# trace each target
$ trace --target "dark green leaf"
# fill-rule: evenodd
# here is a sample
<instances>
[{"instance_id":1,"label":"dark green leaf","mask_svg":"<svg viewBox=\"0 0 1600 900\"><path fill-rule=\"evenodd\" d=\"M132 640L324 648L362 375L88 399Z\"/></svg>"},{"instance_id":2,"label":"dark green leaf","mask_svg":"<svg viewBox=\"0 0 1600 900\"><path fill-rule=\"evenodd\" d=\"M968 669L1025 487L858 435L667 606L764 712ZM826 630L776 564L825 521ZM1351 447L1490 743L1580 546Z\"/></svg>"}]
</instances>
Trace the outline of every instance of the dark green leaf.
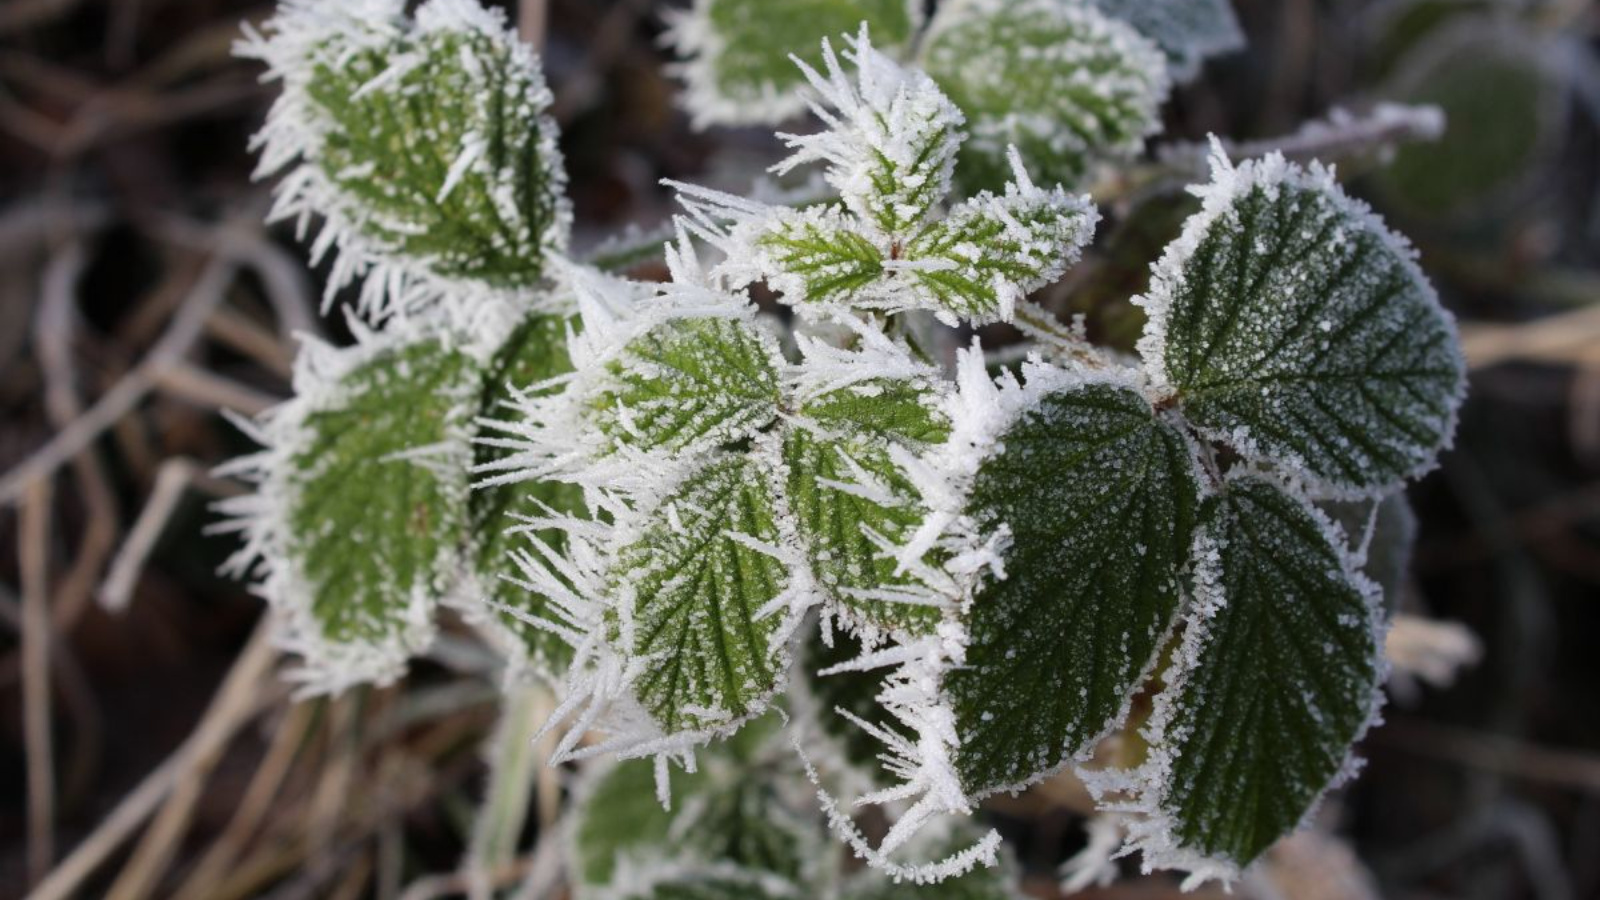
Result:
<instances>
[{"instance_id":1,"label":"dark green leaf","mask_svg":"<svg viewBox=\"0 0 1600 900\"><path fill-rule=\"evenodd\" d=\"M1247 458L1279 464L1344 493L1373 494L1429 468L1451 436L1465 379L1453 324L1413 260L1411 251L1362 205L1346 197L1319 166L1306 172L1276 156L1234 168L1219 158L1213 184L1204 189L1205 206L1158 265L1150 294L1141 301L1151 316L1140 348L1158 381L1164 381L1188 417L1209 437L1230 444Z\"/></svg>"},{"instance_id":2,"label":"dark green leaf","mask_svg":"<svg viewBox=\"0 0 1600 900\"><path fill-rule=\"evenodd\" d=\"M979 467L967 511L987 534L1003 528L1011 534L1004 579L984 584L970 606L966 665L951 672L945 681L963 743L956 764L968 793L981 795L1023 784L1082 755L1125 714L1127 699L1148 669L1180 601L1179 569L1188 552L1199 492L1192 450L1182 434L1155 416L1148 402L1128 387L1091 382L1043 393L997 441L998 451Z\"/></svg>"},{"instance_id":3,"label":"dark green leaf","mask_svg":"<svg viewBox=\"0 0 1600 900\"><path fill-rule=\"evenodd\" d=\"M1303 820L1325 790L1346 771L1351 744L1362 734L1374 713L1382 669L1376 596L1350 572L1333 528L1304 501L1257 477L1235 478L1203 507L1194 563L1198 605L1189 622L1166 688L1156 700L1144 790L1170 832L1157 853L1197 855L1244 867Z\"/></svg>"}]
</instances>

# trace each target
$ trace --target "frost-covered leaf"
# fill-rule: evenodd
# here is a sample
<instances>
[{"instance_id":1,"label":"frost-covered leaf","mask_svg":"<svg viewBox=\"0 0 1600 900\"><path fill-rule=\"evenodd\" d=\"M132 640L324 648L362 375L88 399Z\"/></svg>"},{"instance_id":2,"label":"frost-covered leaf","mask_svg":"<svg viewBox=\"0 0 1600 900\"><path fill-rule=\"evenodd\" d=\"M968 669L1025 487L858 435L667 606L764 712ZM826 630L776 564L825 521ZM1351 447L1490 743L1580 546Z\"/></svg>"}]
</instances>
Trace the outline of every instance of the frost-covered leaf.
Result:
<instances>
[{"instance_id":1,"label":"frost-covered leaf","mask_svg":"<svg viewBox=\"0 0 1600 900\"><path fill-rule=\"evenodd\" d=\"M846 208L887 238L902 238L920 225L948 191L961 136L962 114L926 73L902 66L874 48L864 34L850 39L844 58L856 67L856 78L849 78L828 43L823 44L824 73L804 66L806 76L820 96L813 109L828 127L814 134L783 136L793 153L774 169L781 174L813 161L827 163L826 180L837 190Z\"/></svg>"},{"instance_id":2,"label":"frost-covered leaf","mask_svg":"<svg viewBox=\"0 0 1600 900\"><path fill-rule=\"evenodd\" d=\"M839 440L798 425L787 432L784 450L789 501L818 583L838 610L857 627L915 634L931 629L940 619L939 609L882 599L880 592L916 583L912 577L900 572L892 551L923 519L918 494L883 448L865 440Z\"/></svg>"},{"instance_id":3,"label":"frost-covered leaf","mask_svg":"<svg viewBox=\"0 0 1600 900\"><path fill-rule=\"evenodd\" d=\"M689 185L675 184L689 215L683 225L724 252L714 274L736 287L765 281L808 320L847 319L864 309L888 314L927 309L952 326L963 319L978 325L1008 318L1018 298L1057 279L1090 239L1098 217L1088 199L1034 186L1015 153L1008 158L1013 179L996 195L984 191L940 217L935 210L946 201L959 140L961 116L926 74L902 67L872 48L864 36L852 39L846 58L857 66L857 79L848 79L832 50L826 52L827 76L812 74L823 100L816 109L828 128L810 136L785 136L795 153L777 168L781 171L809 162L826 163L826 179L840 193L841 203L795 211Z\"/></svg>"},{"instance_id":4,"label":"frost-covered leaf","mask_svg":"<svg viewBox=\"0 0 1600 900\"><path fill-rule=\"evenodd\" d=\"M696 0L692 10L673 19L669 38L685 63L680 70L687 87L686 103L696 128L716 124L774 124L804 111L804 77L790 60L794 54L814 67L821 65L820 42L856 32L865 22L876 42L888 49L905 46L922 22L922 4L913 0L785 0L779 4L767 0Z\"/></svg>"},{"instance_id":5,"label":"frost-covered leaf","mask_svg":"<svg viewBox=\"0 0 1600 900\"><path fill-rule=\"evenodd\" d=\"M749 724L734 737L701 750L696 771L672 773L667 808L657 799L655 766L648 760L626 760L600 769L579 784L571 849L581 895L587 896L604 887L627 880L627 870L666 856L682 864L733 865L787 879L800 879L812 870L821 836L820 824L808 804L801 808L782 789L805 783L781 733L776 715L770 715Z\"/></svg>"},{"instance_id":6,"label":"frost-covered leaf","mask_svg":"<svg viewBox=\"0 0 1600 900\"><path fill-rule=\"evenodd\" d=\"M894 554L925 517L919 491L892 457L895 449L913 454L948 437L948 418L940 406L944 392L942 380L933 368L914 359L907 348L868 328L856 337L865 344L857 350L838 350L813 339L801 341L806 357L796 381L797 407L784 441L788 501L819 587L853 628L904 634L929 631L941 618L938 608L904 601L899 595L917 579L901 567Z\"/></svg>"},{"instance_id":7,"label":"frost-covered leaf","mask_svg":"<svg viewBox=\"0 0 1600 900\"><path fill-rule=\"evenodd\" d=\"M924 306L975 321L1010 320L1015 305L1028 294L1058 279L1092 238L1099 215L1085 199L1070 196L1059 187L1046 191L1035 186L1013 155L1013 179L999 196L984 192L957 205L944 220L925 229L908 244L906 276L931 298Z\"/></svg>"},{"instance_id":8,"label":"frost-covered leaf","mask_svg":"<svg viewBox=\"0 0 1600 900\"><path fill-rule=\"evenodd\" d=\"M458 581L467 505L470 423L476 408L479 367L473 356L436 337L412 335L375 336L362 331L358 345L340 350L310 341L296 366L296 398L270 412L250 430L267 448L230 465L231 471L261 483L257 493L227 501L221 509L235 518L222 528L243 532L246 544L228 563L234 573L266 575L260 590L281 616L280 644L304 659L294 676L308 693L335 693L362 682L388 683L402 674L406 660L432 640L434 608Z\"/></svg>"},{"instance_id":9,"label":"frost-covered leaf","mask_svg":"<svg viewBox=\"0 0 1600 900\"><path fill-rule=\"evenodd\" d=\"M1179 570L1189 549L1199 492L1192 449L1180 432L1157 417L1147 401L1128 385L1057 375L1058 385L1050 387L1050 370L1031 369L1033 397L1013 423L994 438L992 454L977 467L967 512L983 532L1009 535L1004 555L1004 574L980 588L965 615L968 638L965 665L949 673L945 683L962 741L956 764L966 790L974 796L1022 785L1084 754L1125 715L1129 695L1145 675L1180 602Z\"/></svg>"},{"instance_id":10,"label":"frost-covered leaf","mask_svg":"<svg viewBox=\"0 0 1600 900\"><path fill-rule=\"evenodd\" d=\"M747 323L723 318L681 318L666 323L630 342L607 367L613 379L594 399L593 420L614 444L677 452L739 442L771 423L778 413L780 358L774 339Z\"/></svg>"},{"instance_id":11,"label":"frost-covered leaf","mask_svg":"<svg viewBox=\"0 0 1600 900\"><path fill-rule=\"evenodd\" d=\"M1188 868L1198 877L1230 877L1303 821L1329 786L1351 772L1351 747L1374 717L1383 676L1381 611L1376 589L1355 572L1332 523L1299 498L1256 476L1236 477L1203 505L1194 556L1195 606L1145 732L1150 744L1149 758L1133 778L1137 809L1147 817L1133 826L1131 842L1143 849L1148 866Z\"/></svg>"},{"instance_id":12,"label":"frost-covered leaf","mask_svg":"<svg viewBox=\"0 0 1600 900\"><path fill-rule=\"evenodd\" d=\"M1245 37L1229 0L1091 0L1092 4L1110 16L1128 23L1159 45L1167 55L1175 78L1186 81L1197 75L1203 62L1208 58L1242 49L1245 45Z\"/></svg>"},{"instance_id":13,"label":"frost-covered leaf","mask_svg":"<svg viewBox=\"0 0 1600 900\"><path fill-rule=\"evenodd\" d=\"M564 671L572 656L570 644L548 631L532 625L509 610L534 618L549 619L548 598L518 582L519 573L510 553L523 542L512 530L521 524L521 517L548 513L581 514L585 508L581 489L559 481L529 480L491 486L474 491L470 501L472 541L480 591L493 607L488 613L515 643L511 656L524 659L533 671L552 678ZM514 391L524 390L572 370L565 340L571 319L563 315L533 312L518 325L490 361L485 372L479 406L480 418L503 421L514 418ZM505 458L511 451L495 443L479 442L474 450L476 467L485 467ZM554 529L541 530L538 537L558 553L566 545L563 533Z\"/></svg>"},{"instance_id":14,"label":"frost-covered leaf","mask_svg":"<svg viewBox=\"0 0 1600 900\"><path fill-rule=\"evenodd\" d=\"M501 14L483 9L473 0L429 0L407 21L404 0L362 0L348 4L291 0L264 26L266 37L252 33L239 52L263 60L284 89L260 137L263 175L295 167L280 186L272 218L306 220L315 215L327 220L312 255L337 247L341 255L329 291L367 274L360 307L375 320L439 301L462 302L462 288L493 291L526 288L540 281L547 250L565 246L570 218L555 124L545 114L552 99L536 58L506 27Z\"/></svg>"},{"instance_id":15,"label":"frost-covered leaf","mask_svg":"<svg viewBox=\"0 0 1600 900\"><path fill-rule=\"evenodd\" d=\"M841 900L1014 900L1021 900L1025 896L1020 889L1019 867L1009 854L1001 854L996 865L975 868L963 874L932 883L918 883L911 880L895 878L869 869L847 879L840 892ZM917 839L908 850L909 855L920 858L943 856L979 838L982 832L971 819L945 821Z\"/></svg>"},{"instance_id":16,"label":"frost-covered leaf","mask_svg":"<svg viewBox=\"0 0 1600 900\"><path fill-rule=\"evenodd\" d=\"M1096 162L1129 158L1141 150L1145 139L1160 130L1160 108L1170 88L1161 52L1131 27L1074 0L952 0L941 5L921 51L921 63L966 116L969 136L961 151L958 177L967 190L999 190L1009 176L1008 147L1016 146L1031 170L1047 184L1078 185Z\"/></svg>"},{"instance_id":17,"label":"frost-covered leaf","mask_svg":"<svg viewBox=\"0 0 1600 900\"><path fill-rule=\"evenodd\" d=\"M1150 292L1138 301L1151 317L1139 348L1153 377L1207 437L1227 442L1248 459L1275 463L1344 495L1372 495L1428 469L1451 438L1466 379L1453 323L1414 260L1414 252L1361 203L1346 196L1320 165L1304 170L1276 155L1234 167L1217 151L1212 184L1196 189L1204 205L1156 267Z\"/></svg>"},{"instance_id":18,"label":"frost-covered leaf","mask_svg":"<svg viewBox=\"0 0 1600 900\"><path fill-rule=\"evenodd\" d=\"M781 684L787 659L784 595L791 589L791 571L772 554L784 541L770 459L763 453L718 453L712 453L652 511L642 535L617 555L616 581L631 658L649 661L632 686L641 704L665 734L720 728L764 709Z\"/></svg>"}]
</instances>

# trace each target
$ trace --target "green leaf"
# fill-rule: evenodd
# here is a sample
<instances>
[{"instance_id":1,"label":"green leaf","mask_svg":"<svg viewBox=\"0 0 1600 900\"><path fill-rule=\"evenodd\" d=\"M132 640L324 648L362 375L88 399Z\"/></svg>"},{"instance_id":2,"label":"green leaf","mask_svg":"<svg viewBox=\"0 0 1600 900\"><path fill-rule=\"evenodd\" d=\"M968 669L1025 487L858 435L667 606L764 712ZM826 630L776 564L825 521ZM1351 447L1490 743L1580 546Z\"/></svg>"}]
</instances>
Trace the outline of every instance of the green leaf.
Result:
<instances>
[{"instance_id":1,"label":"green leaf","mask_svg":"<svg viewBox=\"0 0 1600 900\"><path fill-rule=\"evenodd\" d=\"M783 460L788 473L787 494L818 583L835 607L856 626L905 634L929 632L941 620L937 608L890 601L860 593L914 585L914 576L897 573L892 548L899 545L924 519L918 493L882 447L863 441L835 440L812 429L796 426L786 432Z\"/></svg>"},{"instance_id":2,"label":"green leaf","mask_svg":"<svg viewBox=\"0 0 1600 900\"><path fill-rule=\"evenodd\" d=\"M949 435L949 421L939 406L935 378L923 376L863 378L806 396L786 434L784 448L788 498L817 581L832 603L854 626L900 634L927 633L941 618L935 607L893 601L870 593L916 585L912 573L898 573L894 552L922 522L925 514L919 492L889 454L892 446L915 451L943 441ZM870 354L843 353L842 358L867 366ZM909 364L900 349L888 364ZM826 372L828 363L811 360L815 372Z\"/></svg>"},{"instance_id":3,"label":"green leaf","mask_svg":"<svg viewBox=\"0 0 1600 900\"><path fill-rule=\"evenodd\" d=\"M950 427L948 417L939 407L940 395L932 378L882 378L865 379L846 386L809 397L800 405L803 418L832 433L848 435L858 439L900 443L913 446L942 443L948 438Z\"/></svg>"},{"instance_id":4,"label":"green leaf","mask_svg":"<svg viewBox=\"0 0 1600 900\"><path fill-rule=\"evenodd\" d=\"M921 4L905 0L786 0L782 4L758 0L696 0L693 10L674 23L670 36L679 55L687 61L681 70L687 86L686 100L696 127L718 124L774 124L804 111L804 76L790 59L793 54L816 69L822 67L821 41L856 33L865 22L876 44L890 49L906 45L922 21Z\"/></svg>"},{"instance_id":5,"label":"green leaf","mask_svg":"<svg viewBox=\"0 0 1600 900\"><path fill-rule=\"evenodd\" d=\"M1083 755L1125 715L1129 695L1145 675L1180 602L1179 569L1188 552L1199 492L1192 449L1182 434L1159 418L1137 391L1114 383L1068 383L1040 394L996 440L997 451L978 467L967 511L986 534L1004 528L1010 535L1003 578L982 586L969 607L966 664L948 673L945 686L962 740L956 767L969 795L983 795L1022 785Z\"/></svg>"},{"instance_id":6,"label":"green leaf","mask_svg":"<svg viewBox=\"0 0 1600 900\"><path fill-rule=\"evenodd\" d=\"M513 581L520 575L510 556L513 548L522 545L523 539L510 531L521 524L518 516L536 516L548 511L581 515L586 509L581 488L564 482L531 480L490 486L471 493L471 534L480 587L494 607L489 613L521 646L531 670L551 679L565 670L573 655L570 644L548 631L530 625L507 609L535 618L551 618L548 599ZM480 419L510 421L517 415L511 406L515 392L573 370L566 346L567 327L574 321L565 316L536 312L525 317L494 355L484 376L478 412ZM514 451L481 441L474 447L477 468L502 460ZM537 536L556 552L560 553L566 544L564 531L544 528ZM492 437L497 433L491 426L480 426L480 433Z\"/></svg>"},{"instance_id":7,"label":"green leaf","mask_svg":"<svg viewBox=\"0 0 1600 900\"><path fill-rule=\"evenodd\" d=\"M405 256L433 274L499 288L532 287L543 275L546 250L564 246L570 216L564 194L565 181L553 121L544 115L552 99L536 60L493 15L466 16L437 1L420 9L418 25L392 30L385 40L357 25L325 35L320 43L308 48L310 77L303 84L321 138L303 152L338 196L331 199L351 229L372 245L373 254Z\"/></svg>"},{"instance_id":8,"label":"green leaf","mask_svg":"<svg viewBox=\"0 0 1600 900\"><path fill-rule=\"evenodd\" d=\"M732 444L747 439L772 423L778 414L780 357L774 340L751 325L724 318L677 318L630 342L608 366L612 381L594 398L594 423L616 445L689 454L698 448Z\"/></svg>"},{"instance_id":9,"label":"green leaf","mask_svg":"<svg viewBox=\"0 0 1600 900\"><path fill-rule=\"evenodd\" d=\"M641 703L666 733L726 728L765 708L782 683L788 654L781 630L791 626L784 610L762 616L757 614L790 587L790 574L785 565L748 542L775 548L781 540L774 495L775 461L765 452L709 454L655 509L639 539L619 553L614 577L622 602L631 606L631 657L652 659L633 686Z\"/></svg>"},{"instance_id":10,"label":"green leaf","mask_svg":"<svg viewBox=\"0 0 1600 900\"><path fill-rule=\"evenodd\" d=\"M664 855L669 847L672 860L687 865L733 866L783 879L800 879L813 868L822 831L810 805L798 810L780 789L804 780L793 755L789 752L776 716L768 716L751 723L732 738L701 750L697 772L673 772L670 781L670 809L664 809L656 797L654 764L649 760L623 760L584 781L579 788L572 848L576 856L574 868L585 891L611 884L620 868L638 867Z\"/></svg>"},{"instance_id":11,"label":"green leaf","mask_svg":"<svg viewBox=\"0 0 1600 900\"><path fill-rule=\"evenodd\" d=\"M1166 54L1175 77L1185 82L1197 74L1206 58L1239 50L1245 46L1245 37L1229 0L1091 0L1092 4L1110 17L1126 22L1160 46Z\"/></svg>"},{"instance_id":12,"label":"green leaf","mask_svg":"<svg viewBox=\"0 0 1600 900\"><path fill-rule=\"evenodd\" d=\"M1126 159L1141 151L1145 138L1160 130L1160 107L1169 91L1165 63L1159 51L1132 28L1083 4L1058 0L957 0L942 4L920 52L923 66L966 116L969 136L961 151L957 176L966 190L1000 189L1009 176L1008 148L1014 144L1030 169L1047 184L1079 185L1097 161Z\"/></svg>"},{"instance_id":13,"label":"green leaf","mask_svg":"<svg viewBox=\"0 0 1600 900\"><path fill-rule=\"evenodd\" d=\"M946 219L925 229L906 247L905 256L916 264L906 274L927 297L923 306L979 322L1009 319L1016 303L1032 292L1058 279L1092 238L1099 216L1084 199L1071 197L1059 188L1047 192L1033 186L1020 166L1013 167L1017 181L1007 185L1002 197L984 192L954 207Z\"/></svg>"},{"instance_id":14,"label":"green leaf","mask_svg":"<svg viewBox=\"0 0 1600 900\"><path fill-rule=\"evenodd\" d=\"M303 652L328 656L327 660L307 659L310 666L351 671L327 673L333 683L389 678L431 636L433 607L455 582L466 511L469 450L462 437L473 414L478 368L469 357L432 339L378 351L302 401L308 406L282 475L287 481L287 550L295 584L288 602L307 604L309 637ZM364 669L377 664L384 674Z\"/></svg>"},{"instance_id":15,"label":"green leaf","mask_svg":"<svg viewBox=\"0 0 1600 900\"><path fill-rule=\"evenodd\" d=\"M1139 348L1154 376L1208 438L1226 442L1248 459L1281 465L1343 494L1373 495L1429 468L1452 435L1466 379L1453 324L1414 261L1412 251L1361 203L1346 197L1320 165L1305 171L1275 155L1234 167L1218 156L1212 184L1199 190L1205 204L1156 267L1151 292L1139 301L1151 316Z\"/></svg>"},{"instance_id":16,"label":"green leaf","mask_svg":"<svg viewBox=\"0 0 1600 900\"><path fill-rule=\"evenodd\" d=\"M1194 563L1197 603L1147 730L1152 754L1141 777L1145 797L1163 832L1146 845L1147 861L1198 855L1240 869L1303 821L1324 791L1349 770L1350 748L1374 716L1382 673L1379 612L1375 591L1352 572L1338 544L1338 532L1303 500L1258 477L1238 477L1203 505Z\"/></svg>"},{"instance_id":17,"label":"green leaf","mask_svg":"<svg viewBox=\"0 0 1600 900\"><path fill-rule=\"evenodd\" d=\"M1544 183L1539 172L1552 166L1559 152L1568 106L1564 77L1551 63L1547 47L1537 40L1522 38L1494 18L1475 26L1448 28L1425 42L1391 80L1385 93L1407 103L1438 106L1448 123L1448 141L1408 142L1375 178L1385 204L1407 215L1458 233L1483 224L1503 225L1510 212L1524 207Z\"/></svg>"}]
</instances>

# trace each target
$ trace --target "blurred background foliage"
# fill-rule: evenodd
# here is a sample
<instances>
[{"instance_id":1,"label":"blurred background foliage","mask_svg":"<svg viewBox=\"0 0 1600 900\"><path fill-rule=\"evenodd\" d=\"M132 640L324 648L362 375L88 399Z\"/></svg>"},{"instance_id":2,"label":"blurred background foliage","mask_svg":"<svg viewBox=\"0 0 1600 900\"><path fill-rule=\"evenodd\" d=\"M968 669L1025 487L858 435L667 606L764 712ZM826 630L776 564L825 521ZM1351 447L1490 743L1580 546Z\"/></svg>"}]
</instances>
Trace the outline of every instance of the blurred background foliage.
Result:
<instances>
[{"instance_id":1,"label":"blurred background foliage","mask_svg":"<svg viewBox=\"0 0 1600 900\"><path fill-rule=\"evenodd\" d=\"M493 659L456 628L402 686L297 705L274 677L257 599L214 574L233 538L205 535L209 502L240 488L206 472L249 444L218 411L258 412L287 394L294 332L341 334L341 322L318 317L319 280L288 231L260 227L268 186L252 182L248 142L272 96L252 66L229 56L240 24L271 12L254 0L5 0L0 11L0 407L0 896L21 896L54 868L41 896L184 897L437 897L466 888L452 873L469 842L498 695ZM1421 533L1401 606L1467 626L1482 653L1453 685L1397 684L1387 724L1368 739L1366 774L1322 812L1328 827L1274 854L1283 897L1600 898L1600 424L1600 6L1586 0L1235 0L1251 48L1214 62L1168 104L1168 139L1272 139L1340 106L1360 110L1386 100L1440 105L1449 119L1444 139L1344 165L1348 181L1414 239L1443 296L1460 317L1474 377L1455 450L1413 494ZM553 0L545 11L544 53L572 184L580 248L668 216L665 176L742 190L779 151L769 132L689 129L659 45L665 3ZM1048 293L1057 311L1085 313L1094 337L1129 347L1141 323L1128 301L1189 207L1181 192L1119 191L1089 262ZM992 804L1039 897L1055 897L1051 868L1085 843L1071 786ZM495 878L519 884L556 842L563 774L541 770L523 848ZM1099 896L1165 897L1171 882L1133 879Z\"/></svg>"}]
</instances>

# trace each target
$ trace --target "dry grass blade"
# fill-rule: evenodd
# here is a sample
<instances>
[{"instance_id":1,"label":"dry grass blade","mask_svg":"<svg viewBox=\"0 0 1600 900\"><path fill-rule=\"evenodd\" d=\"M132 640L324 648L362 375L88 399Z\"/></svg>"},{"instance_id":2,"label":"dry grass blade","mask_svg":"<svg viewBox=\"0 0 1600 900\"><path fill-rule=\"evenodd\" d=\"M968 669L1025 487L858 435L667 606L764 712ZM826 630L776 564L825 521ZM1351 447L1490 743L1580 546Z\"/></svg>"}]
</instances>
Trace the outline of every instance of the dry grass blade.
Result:
<instances>
[{"instance_id":1,"label":"dry grass blade","mask_svg":"<svg viewBox=\"0 0 1600 900\"><path fill-rule=\"evenodd\" d=\"M99 436L134 408L158 383L158 376L186 353L200 333L209 314L219 303L234 274L234 264L224 260L215 260L208 264L161 339L140 364L103 396L86 412L56 433L48 443L0 479L0 504L14 503L30 483L47 476L80 453Z\"/></svg>"},{"instance_id":2,"label":"dry grass blade","mask_svg":"<svg viewBox=\"0 0 1600 900\"><path fill-rule=\"evenodd\" d=\"M54 771L51 708L50 645L54 637L49 608L49 567L50 509L53 501L51 483L47 480L31 484L22 508L19 552L23 589L21 617L22 631L24 720L28 779L28 863L31 883L38 884L46 877L54 857Z\"/></svg>"},{"instance_id":3,"label":"dry grass blade","mask_svg":"<svg viewBox=\"0 0 1600 900\"><path fill-rule=\"evenodd\" d=\"M79 895L83 882L97 870L184 779L188 778L197 760L215 757L245 723L275 697L261 694L262 681L276 656L270 640L271 623L263 619L216 694L204 717L180 748L150 774L106 817L91 835L73 850L30 895L30 900L63 900Z\"/></svg>"},{"instance_id":4,"label":"dry grass blade","mask_svg":"<svg viewBox=\"0 0 1600 900\"><path fill-rule=\"evenodd\" d=\"M100 604L108 611L119 612L128 607L141 570L187 489L195 483L216 495L223 496L237 494L241 489L235 484L211 477L190 458L172 458L162 463L155 479L155 485L143 510L114 559L99 593Z\"/></svg>"},{"instance_id":5,"label":"dry grass blade","mask_svg":"<svg viewBox=\"0 0 1600 900\"><path fill-rule=\"evenodd\" d=\"M1470 366L1477 369L1512 361L1543 362L1561 364L1600 364L1600 304L1515 325L1466 325L1462 327L1462 347Z\"/></svg>"},{"instance_id":6,"label":"dry grass blade","mask_svg":"<svg viewBox=\"0 0 1600 900\"><path fill-rule=\"evenodd\" d=\"M259 708L264 686L276 655L270 639L271 622L264 618L227 677L195 733L195 737L215 735L186 758L165 804L107 895L108 900L137 900L152 894L175 855L209 776L239 725Z\"/></svg>"}]
</instances>

